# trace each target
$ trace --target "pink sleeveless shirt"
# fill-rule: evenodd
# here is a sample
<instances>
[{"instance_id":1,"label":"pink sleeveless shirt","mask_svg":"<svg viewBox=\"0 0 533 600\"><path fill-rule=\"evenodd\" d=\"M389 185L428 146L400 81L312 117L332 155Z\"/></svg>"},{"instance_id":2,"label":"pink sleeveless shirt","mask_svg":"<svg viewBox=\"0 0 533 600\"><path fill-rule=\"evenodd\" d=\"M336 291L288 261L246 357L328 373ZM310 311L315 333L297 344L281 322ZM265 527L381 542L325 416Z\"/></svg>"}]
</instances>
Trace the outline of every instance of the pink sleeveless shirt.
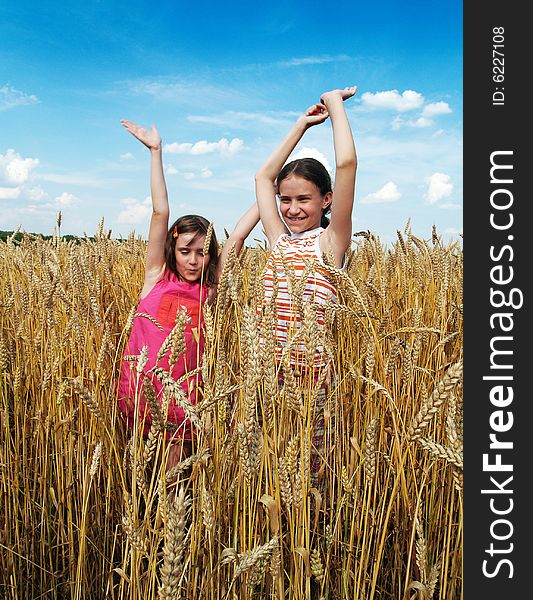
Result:
<instances>
[{"instance_id":1,"label":"pink sleeveless shirt","mask_svg":"<svg viewBox=\"0 0 533 600\"><path fill-rule=\"evenodd\" d=\"M135 362L123 360L118 392L118 401L119 407L128 426L133 427L135 411L135 400L137 396L137 418L144 423L144 434L148 433L151 423L151 417L142 389L142 379L147 376L154 387L158 401L161 403L163 398L163 386L150 370L156 366L169 372L169 351L156 363L157 355L163 342L176 324L176 312L185 308L187 315L185 334L186 347L184 353L179 356L171 372L172 379L177 380L196 369L201 362L204 347L203 328L203 306L208 294L208 286L181 281L171 272L167 271L150 292L139 303L136 312L150 315L161 325L162 330L145 317L136 315L124 355L139 355L144 345L148 347L146 366L138 380ZM175 401L171 398L167 418L168 422L177 425L175 437L192 440L191 425L183 410ZM197 386L200 378L199 374L188 376L180 386L194 405L197 399Z\"/></svg>"}]
</instances>

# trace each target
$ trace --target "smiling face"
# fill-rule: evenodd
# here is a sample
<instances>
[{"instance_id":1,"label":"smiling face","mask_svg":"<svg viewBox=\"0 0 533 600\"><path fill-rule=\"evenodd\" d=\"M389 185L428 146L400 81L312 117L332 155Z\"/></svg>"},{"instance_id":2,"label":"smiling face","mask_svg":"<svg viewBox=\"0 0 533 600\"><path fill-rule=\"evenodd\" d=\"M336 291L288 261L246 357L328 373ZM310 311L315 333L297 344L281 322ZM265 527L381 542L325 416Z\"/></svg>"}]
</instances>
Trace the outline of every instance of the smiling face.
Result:
<instances>
[{"instance_id":1,"label":"smiling face","mask_svg":"<svg viewBox=\"0 0 533 600\"><path fill-rule=\"evenodd\" d=\"M323 210L331 204L332 196L331 192L322 195L316 184L298 175L292 174L280 181L279 190L280 212L286 224L293 233L300 233L314 229L320 226Z\"/></svg>"},{"instance_id":2,"label":"smiling face","mask_svg":"<svg viewBox=\"0 0 533 600\"><path fill-rule=\"evenodd\" d=\"M204 254L205 233L180 233L176 239L175 248L176 269L181 279L189 283L194 283L200 279L204 270L208 267L210 259L210 254Z\"/></svg>"}]
</instances>

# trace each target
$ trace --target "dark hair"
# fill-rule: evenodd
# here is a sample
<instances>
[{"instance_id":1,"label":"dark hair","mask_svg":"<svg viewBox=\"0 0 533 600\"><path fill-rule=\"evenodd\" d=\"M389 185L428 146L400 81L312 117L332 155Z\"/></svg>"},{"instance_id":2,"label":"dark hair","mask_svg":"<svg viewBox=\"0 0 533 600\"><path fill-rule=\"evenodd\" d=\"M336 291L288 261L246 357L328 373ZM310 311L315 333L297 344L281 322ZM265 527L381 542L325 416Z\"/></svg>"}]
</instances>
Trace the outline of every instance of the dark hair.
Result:
<instances>
[{"instance_id":1,"label":"dark hair","mask_svg":"<svg viewBox=\"0 0 533 600\"><path fill-rule=\"evenodd\" d=\"M166 268L181 279L176 267L175 247L177 238L173 236L175 229L178 234L187 233L195 233L196 235L207 234L209 227L209 223L204 217L197 215L184 215L176 220L171 226L167 234L165 245L165 258ZM208 251L210 258L208 266L204 273L204 281L207 286L216 285L216 270L219 262L218 243L214 229L212 229Z\"/></svg>"},{"instance_id":2,"label":"dark hair","mask_svg":"<svg viewBox=\"0 0 533 600\"><path fill-rule=\"evenodd\" d=\"M279 193L279 186L282 181L291 175L297 175L315 184L323 197L332 190L332 184L330 175L324 165L319 161L313 158L300 158L292 161L286 164L279 173L276 179L277 192ZM329 220L326 215L331 211L331 204L322 211L321 227L326 228L329 224Z\"/></svg>"}]
</instances>

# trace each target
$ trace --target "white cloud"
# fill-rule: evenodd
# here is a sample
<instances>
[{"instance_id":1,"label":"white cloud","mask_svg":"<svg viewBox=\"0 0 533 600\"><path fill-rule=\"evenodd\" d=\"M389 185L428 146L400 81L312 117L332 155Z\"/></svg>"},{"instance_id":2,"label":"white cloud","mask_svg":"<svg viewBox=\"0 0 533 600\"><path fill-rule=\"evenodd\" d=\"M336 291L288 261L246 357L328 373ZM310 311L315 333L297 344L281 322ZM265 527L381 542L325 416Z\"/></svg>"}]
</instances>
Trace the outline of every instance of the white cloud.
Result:
<instances>
[{"instance_id":1,"label":"white cloud","mask_svg":"<svg viewBox=\"0 0 533 600\"><path fill-rule=\"evenodd\" d=\"M452 111L449 105L445 102L439 102L431 103L424 106L422 113L422 117L430 118L438 115L451 113Z\"/></svg>"},{"instance_id":2,"label":"white cloud","mask_svg":"<svg viewBox=\"0 0 533 600\"><path fill-rule=\"evenodd\" d=\"M401 116L397 116L392 120L391 125L392 130L396 131L400 129L403 125L404 121Z\"/></svg>"},{"instance_id":3,"label":"white cloud","mask_svg":"<svg viewBox=\"0 0 533 600\"><path fill-rule=\"evenodd\" d=\"M256 125L280 126L299 116L299 113L289 111L265 113L248 112L240 111L226 111L219 115L191 115L187 117L187 120L194 123L201 123L221 126L228 128L244 128L248 127L250 123Z\"/></svg>"},{"instance_id":4,"label":"white cloud","mask_svg":"<svg viewBox=\"0 0 533 600\"><path fill-rule=\"evenodd\" d=\"M19 187L12 188L0 187L0 200L5 200L16 199L20 195L20 191L21 191Z\"/></svg>"},{"instance_id":5,"label":"white cloud","mask_svg":"<svg viewBox=\"0 0 533 600\"><path fill-rule=\"evenodd\" d=\"M431 126L433 123L433 121L423 116L421 116L417 119L406 120L399 116L398 116L393 119L391 124L391 128L396 131L405 126L413 128L425 128Z\"/></svg>"},{"instance_id":6,"label":"white cloud","mask_svg":"<svg viewBox=\"0 0 533 600\"><path fill-rule=\"evenodd\" d=\"M308 65L313 65L330 63L349 60L349 56L344 54L335 56L331 56L327 55L323 56L307 57L293 58L286 61L279 61L276 65L283 67L288 67Z\"/></svg>"},{"instance_id":7,"label":"white cloud","mask_svg":"<svg viewBox=\"0 0 533 600\"><path fill-rule=\"evenodd\" d=\"M134 159L134 155L130 152L126 152L128 153L121 154L120 157L121 160L125 160L126 161Z\"/></svg>"},{"instance_id":8,"label":"white cloud","mask_svg":"<svg viewBox=\"0 0 533 600\"><path fill-rule=\"evenodd\" d=\"M395 202L401 198L401 194L398 189L396 183L390 181L377 191L378 192L371 193L364 197L361 201L362 204L374 204L391 202Z\"/></svg>"},{"instance_id":9,"label":"white cloud","mask_svg":"<svg viewBox=\"0 0 533 600\"><path fill-rule=\"evenodd\" d=\"M428 187L424 197L429 204L433 204L443 198L450 196L453 190L453 186L449 175L442 173L436 172L429 177L425 178Z\"/></svg>"},{"instance_id":10,"label":"white cloud","mask_svg":"<svg viewBox=\"0 0 533 600\"><path fill-rule=\"evenodd\" d=\"M34 187L26 189L26 193L29 199L35 201L39 201L48 199L49 195L39 186Z\"/></svg>"},{"instance_id":11,"label":"white cloud","mask_svg":"<svg viewBox=\"0 0 533 600\"><path fill-rule=\"evenodd\" d=\"M367 92L361 96L361 103L365 106L378 109L390 109L399 112L403 112L418 109L423 105L424 99L423 95L412 90L406 90L401 94L396 90L385 91L373 93Z\"/></svg>"},{"instance_id":12,"label":"white cloud","mask_svg":"<svg viewBox=\"0 0 533 600\"><path fill-rule=\"evenodd\" d=\"M287 162L298 159L303 158L313 158L317 160L322 163L327 170L331 177L333 173L332 168L327 158L318 149L310 147L303 147L293 156L291 156Z\"/></svg>"},{"instance_id":13,"label":"white cloud","mask_svg":"<svg viewBox=\"0 0 533 600\"><path fill-rule=\"evenodd\" d=\"M55 198L55 202L59 207L63 207L71 205L79 201L79 198L72 194L67 192L63 192L63 193Z\"/></svg>"},{"instance_id":14,"label":"white cloud","mask_svg":"<svg viewBox=\"0 0 533 600\"><path fill-rule=\"evenodd\" d=\"M414 120L408 122L408 125L415 128L423 128L431 126L433 123L433 121L421 115L418 119Z\"/></svg>"},{"instance_id":15,"label":"white cloud","mask_svg":"<svg viewBox=\"0 0 533 600\"><path fill-rule=\"evenodd\" d=\"M21 213L44 215L48 214L51 210L55 211L62 210L79 203L79 198L73 194L67 192L63 192L52 200L54 201L49 201L49 194L47 193L39 187L29 189L25 189L24 193L31 202L38 202L38 204L30 203L26 206L19 209Z\"/></svg>"},{"instance_id":16,"label":"white cloud","mask_svg":"<svg viewBox=\"0 0 533 600\"><path fill-rule=\"evenodd\" d=\"M170 81L138 80L125 82L130 92L134 94L147 94L161 99L172 100L177 100L181 98L185 95L190 94L193 86L181 83L175 83Z\"/></svg>"},{"instance_id":17,"label":"white cloud","mask_svg":"<svg viewBox=\"0 0 533 600\"><path fill-rule=\"evenodd\" d=\"M203 140L193 143L176 143L166 144L164 147L164 151L172 154L182 154L201 155L209 153L218 152L223 155L234 155L244 148L244 141L238 138L233 138L230 142L226 138L222 138L217 142L210 142Z\"/></svg>"},{"instance_id":18,"label":"white cloud","mask_svg":"<svg viewBox=\"0 0 533 600\"><path fill-rule=\"evenodd\" d=\"M457 203L450 203L452 202L448 203L439 204L438 208L441 209L449 210L453 210L462 209L462 205Z\"/></svg>"},{"instance_id":19,"label":"white cloud","mask_svg":"<svg viewBox=\"0 0 533 600\"><path fill-rule=\"evenodd\" d=\"M0 86L0 112L8 110L19 106L36 104L40 102L38 98L34 95L29 95L9 85Z\"/></svg>"},{"instance_id":20,"label":"white cloud","mask_svg":"<svg viewBox=\"0 0 533 600\"><path fill-rule=\"evenodd\" d=\"M451 107L445 102L440 101L428 104L424 106L422 111L417 119L413 119L407 120L400 116L396 116L393 120L391 125L392 129L396 131L403 127L420 128L424 128L429 127L434 124L433 117L444 114L448 114L452 112Z\"/></svg>"},{"instance_id":21,"label":"white cloud","mask_svg":"<svg viewBox=\"0 0 533 600\"><path fill-rule=\"evenodd\" d=\"M38 175L37 179L44 181L66 185L84 186L91 187L103 187L105 183L104 180L100 180L93 176L82 174L73 173L64 175L64 174L49 173L49 174Z\"/></svg>"},{"instance_id":22,"label":"white cloud","mask_svg":"<svg viewBox=\"0 0 533 600\"><path fill-rule=\"evenodd\" d=\"M28 179L32 170L39 164L39 160L32 158L23 158L12 149L8 149L5 155L0 155L0 178L9 184L19 185L25 183Z\"/></svg>"},{"instance_id":23,"label":"white cloud","mask_svg":"<svg viewBox=\"0 0 533 600\"><path fill-rule=\"evenodd\" d=\"M234 86L213 84L211 79L193 79L187 80L180 76L178 80L172 77L156 79L142 79L123 81L117 81L115 90L107 93L122 96L126 93L137 95L148 95L153 97L158 103L167 102L190 106L195 111L207 109L211 110L213 106L237 106L250 99L248 95L237 90Z\"/></svg>"},{"instance_id":24,"label":"white cloud","mask_svg":"<svg viewBox=\"0 0 533 600\"><path fill-rule=\"evenodd\" d=\"M197 177L206 178L210 178L213 174L211 170L207 167L203 167L199 173L196 173L192 171L181 171L177 169L172 165L170 165L165 168L168 175L177 175L181 176L184 180L191 180Z\"/></svg>"},{"instance_id":25,"label":"white cloud","mask_svg":"<svg viewBox=\"0 0 533 600\"><path fill-rule=\"evenodd\" d=\"M230 172L219 171L216 178L210 178L198 177L190 182L190 188L198 191L220 194L231 194L231 197L236 197L236 194L240 195L244 193L244 203L248 202L250 197L253 197L254 190L253 177L253 170L244 169L238 170L233 170Z\"/></svg>"},{"instance_id":26,"label":"white cloud","mask_svg":"<svg viewBox=\"0 0 533 600\"><path fill-rule=\"evenodd\" d=\"M133 198L125 198L121 200L121 204L125 205L125 209L118 214L117 222L123 224L139 224L144 222L148 222L152 210L151 203L151 198L147 197L144 201L141 202Z\"/></svg>"},{"instance_id":27,"label":"white cloud","mask_svg":"<svg viewBox=\"0 0 533 600\"><path fill-rule=\"evenodd\" d=\"M391 123L391 128L393 131L397 131L401 128L404 123L404 120L399 116L395 116Z\"/></svg>"}]
</instances>

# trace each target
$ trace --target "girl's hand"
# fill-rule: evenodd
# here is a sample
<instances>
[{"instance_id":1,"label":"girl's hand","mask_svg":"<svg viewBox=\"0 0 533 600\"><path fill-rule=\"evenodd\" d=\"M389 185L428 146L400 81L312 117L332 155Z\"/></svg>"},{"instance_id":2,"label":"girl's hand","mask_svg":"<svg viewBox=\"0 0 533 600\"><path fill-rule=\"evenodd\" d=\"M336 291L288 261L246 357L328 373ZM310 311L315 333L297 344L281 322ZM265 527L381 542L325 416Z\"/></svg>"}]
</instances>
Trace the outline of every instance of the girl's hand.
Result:
<instances>
[{"instance_id":1,"label":"girl's hand","mask_svg":"<svg viewBox=\"0 0 533 600\"><path fill-rule=\"evenodd\" d=\"M151 131L150 131L128 120L121 120L121 123L127 130L150 150L161 150L161 138L154 124L151 126Z\"/></svg>"},{"instance_id":2,"label":"girl's hand","mask_svg":"<svg viewBox=\"0 0 533 600\"><path fill-rule=\"evenodd\" d=\"M340 97L343 102L353 96L356 92L358 86L350 86L352 87L347 87L341 90L339 89L324 93L320 98L322 104L326 105L329 100Z\"/></svg>"},{"instance_id":3,"label":"girl's hand","mask_svg":"<svg viewBox=\"0 0 533 600\"><path fill-rule=\"evenodd\" d=\"M322 123L328 118L329 114L327 108L322 104L316 104L311 106L306 110L305 114L300 117L301 121L308 127L318 124Z\"/></svg>"}]
</instances>

